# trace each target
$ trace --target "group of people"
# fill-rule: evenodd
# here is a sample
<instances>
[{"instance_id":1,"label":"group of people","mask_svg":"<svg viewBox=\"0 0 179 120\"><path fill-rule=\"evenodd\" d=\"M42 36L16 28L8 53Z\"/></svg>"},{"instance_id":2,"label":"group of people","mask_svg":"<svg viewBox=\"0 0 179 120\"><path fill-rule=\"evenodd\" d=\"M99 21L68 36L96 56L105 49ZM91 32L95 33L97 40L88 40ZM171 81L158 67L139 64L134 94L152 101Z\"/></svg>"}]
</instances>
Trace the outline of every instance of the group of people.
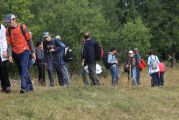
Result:
<instances>
[{"instance_id":1,"label":"group of people","mask_svg":"<svg viewBox=\"0 0 179 120\"><path fill-rule=\"evenodd\" d=\"M61 40L60 36L56 36L53 40L49 32L44 32L43 35L43 40L37 43L37 47L35 48L33 43L32 40L32 35L28 30L25 24L17 23L16 18L16 16L12 14L8 14L6 17L5 21L8 25L7 29L1 23L0 28L0 79L2 88L2 92L9 93L11 92L11 85L9 79L8 71L7 66L8 59L10 63L15 63L16 64L19 71L21 82L21 86L20 93L25 93L34 91L33 86L30 75L28 70L31 65L32 61L36 61L37 63L39 74L38 79L40 84L44 86L45 86L45 69L48 69L48 73L50 81L50 86L54 86L53 68L55 67L57 72L59 84L62 86L68 86L70 81L68 73L67 67L63 58L63 55L65 51L66 47L66 46Z\"/></svg>"},{"instance_id":2,"label":"group of people","mask_svg":"<svg viewBox=\"0 0 179 120\"><path fill-rule=\"evenodd\" d=\"M16 16L12 14L8 14L5 20L8 24L8 26L6 29L1 23L0 28L0 77L2 89L2 92L9 93L11 92L11 85L9 79L7 65L7 61L13 63L15 62L19 71L20 76L21 80L21 86L20 93L25 93L33 91L33 87L30 75L28 70L31 62L35 60L37 65L39 74L38 73L38 78L40 85L45 86L45 69L47 69L50 82L50 86L54 87L54 81L53 72L54 66L56 69L59 85L66 87L69 86L70 82L66 61L64 59L64 55L67 47L62 40L60 35L58 35L54 38L52 38L49 32L44 32L43 36L41 41L37 42L37 47L34 47L32 40L32 34L28 31L27 26L16 21ZM82 76L84 85L100 85L100 81L96 72L96 61L97 63L96 54L96 46L99 44L91 38L91 34L87 31L84 35L82 47L81 51L82 65ZM133 85L141 85L140 78L140 69L141 60L137 47L133 51L131 50L129 51L124 67L128 75L129 80L131 79ZM163 75L164 77L165 65L162 63L160 63L158 58L152 51L149 55L147 63L149 67L149 72L151 76L152 80L152 86L163 86L164 84ZM115 86L118 84L119 78L119 61L116 55L117 53L117 48L112 47L110 52L107 53L107 63L111 72L112 80L112 85ZM88 74L86 70L85 71L85 66L88 66ZM87 75L91 80L91 82L88 80Z\"/></svg>"}]
</instances>

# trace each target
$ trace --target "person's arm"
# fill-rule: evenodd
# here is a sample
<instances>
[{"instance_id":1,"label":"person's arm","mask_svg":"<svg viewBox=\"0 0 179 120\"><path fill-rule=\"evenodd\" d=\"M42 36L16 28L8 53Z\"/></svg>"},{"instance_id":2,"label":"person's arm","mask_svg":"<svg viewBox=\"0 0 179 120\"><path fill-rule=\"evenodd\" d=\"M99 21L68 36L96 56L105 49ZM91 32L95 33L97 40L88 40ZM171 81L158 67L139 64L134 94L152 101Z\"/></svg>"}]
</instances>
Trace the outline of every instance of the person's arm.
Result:
<instances>
[{"instance_id":1,"label":"person's arm","mask_svg":"<svg viewBox=\"0 0 179 120\"><path fill-rule=\"evenodd\" d=\"M35 59L36 59L35 50L35 48L31 37L26 25L24 24L23 23L23 28L25 35L25 37L27 41L27 43L32 53L32 58Z\"/></svg>"},{"instance_id":2,"label":"person's arm","mask_svg":"<svg viewBox=\"0 0 179 120\"><path fill-rule=\"evenodd\" d=\"M8 45L7 47L6 34L6 28L2 25L0 24L1 25L2 35L2 45L3 57L6 57L4 58L8 57L7 51Z\"/></svg>"},{"instance_id":3,"label":"person's arm","mask_svg":"<svg viewBox=\"0 0 179 120\"><path fill-rule=\"evenodd\" d=\"M13 63L12 52L12 48L11 39L7 28L6 30L6 38L8 47L8 51L9 61L11 63Z\"/></svg>"},{"instance_id":4,"label":"person's arm","mask_svg":"<svg viewBox=\"0 0 179 120\"><path fill-rule=\"evenodd\" d=\"M148 60L148 62L147 63L149 67L151 62L151 57L149 55Z\"/></svg>"}]
</instances>

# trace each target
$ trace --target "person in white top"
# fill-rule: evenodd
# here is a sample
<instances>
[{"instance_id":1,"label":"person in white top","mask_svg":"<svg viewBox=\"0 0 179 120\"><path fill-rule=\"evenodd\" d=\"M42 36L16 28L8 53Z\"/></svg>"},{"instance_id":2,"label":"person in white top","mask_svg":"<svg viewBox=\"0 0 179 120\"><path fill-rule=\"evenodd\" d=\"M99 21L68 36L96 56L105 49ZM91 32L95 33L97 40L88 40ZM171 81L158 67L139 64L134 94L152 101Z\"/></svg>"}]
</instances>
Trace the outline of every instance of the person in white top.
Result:
<instances>
[{"instance_id":1,"label":"person in white top","mask_svg":"<svg viewBox=\"0 0 179 120\"><path fill-rule=\"evenodd\" d=\"M155 54L154 52L150 52L149 55L147 65L148 63L149 69L149 74L150 74L152 78L151 82L152 84L150 85L155 86L160 86L161 82L160 83L159 72L159 65L158 65L160 62L158 58Z\"/></svg>"},{"instance_id":2,"label":"person in white top","mask_svg":"<svg viewBox=\"0 0 179 120\"><path fill-rule=\"evenodd\" d=\"M11 91L11 87L8 74L7 65L6 66L8 54L7 53L7 48L6 33L6 27L5 29L4 25L0 24L0 77L2 89L1 91L6 93L10 93Z\"/></svg>"}]
</instances>

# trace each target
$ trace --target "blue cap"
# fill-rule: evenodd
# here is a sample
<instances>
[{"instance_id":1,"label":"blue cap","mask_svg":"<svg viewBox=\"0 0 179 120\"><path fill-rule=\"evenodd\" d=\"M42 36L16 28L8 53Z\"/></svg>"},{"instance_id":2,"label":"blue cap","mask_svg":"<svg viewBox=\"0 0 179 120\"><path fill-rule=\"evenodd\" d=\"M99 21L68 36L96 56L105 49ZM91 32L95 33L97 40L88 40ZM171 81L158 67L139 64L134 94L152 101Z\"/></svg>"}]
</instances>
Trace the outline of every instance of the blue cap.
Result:
<instances>
[{"instance_id":1,"label":"blue cap","mask_svg":"<svg viewBox=\"0 0 179 120\"><path fill-rule=\"evenodd\" d=\"M11 23L11 20L16 18L16 16L12 14L8 14L6 17L5 22L9 23L10 21Z\"/></svg>"},{"instance_id":2,"label":"blue cap","mask_svg":"<svg viewBox=\"0 0 179 120\"><path fill-rule=\"evenodd\" d=\"M49 32L43 32L43 38L44 38L50 35Z\"/></svg>"}]
</instances>

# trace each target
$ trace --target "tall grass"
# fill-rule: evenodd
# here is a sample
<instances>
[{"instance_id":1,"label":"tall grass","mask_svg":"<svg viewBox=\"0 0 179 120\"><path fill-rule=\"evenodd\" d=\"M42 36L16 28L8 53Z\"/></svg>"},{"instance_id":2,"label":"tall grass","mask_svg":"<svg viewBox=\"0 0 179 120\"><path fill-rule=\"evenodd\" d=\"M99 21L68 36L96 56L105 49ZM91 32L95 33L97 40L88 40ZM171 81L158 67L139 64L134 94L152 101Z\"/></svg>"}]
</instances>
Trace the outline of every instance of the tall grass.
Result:
<instances>
[{"instance_id":1,"label":"tall grass","mask_svg":"<svg viewBox=\"0 0 179 120\"><path fill-rule=\"evenodd\" d=\"M123 73L120 74L120 84L116 87L111 86L111 76L99 77L102 84L101 86L89 87L84 87L80 76L74 75L72 78L71 86L69 88L65 88L58 86L58 82L56 80L56 86L52 88L53 87L41 87L37 85L37 79L32 80L35 84L35 92L26 94L20 94L18 82L12 83L13 92L10 94L6 94L0 93L0 120L177 120L179 117L179 69L178 68L174 69L168 69L165 75L165 86L162 88L151 88L150 85L150 78L149 78L146 70L141 73L141 77L142 87L132 87L130 84L130 89L128 86L127 75ZM48 83L50 81L45 81Z\"/></svg>"}]
</instances>

